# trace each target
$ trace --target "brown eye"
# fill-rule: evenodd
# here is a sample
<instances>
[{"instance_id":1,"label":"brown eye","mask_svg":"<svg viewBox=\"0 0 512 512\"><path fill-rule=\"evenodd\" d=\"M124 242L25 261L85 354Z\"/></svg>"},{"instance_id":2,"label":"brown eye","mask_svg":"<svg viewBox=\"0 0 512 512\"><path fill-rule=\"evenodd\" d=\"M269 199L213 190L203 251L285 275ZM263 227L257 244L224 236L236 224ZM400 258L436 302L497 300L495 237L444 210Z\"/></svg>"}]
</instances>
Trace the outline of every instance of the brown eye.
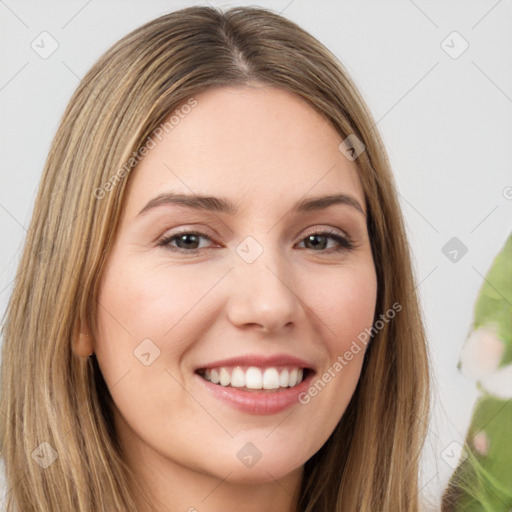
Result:
<instances>
[{"instance_id":1,"label":"brown eye","mask_svg":"<svg viewBox=\"0 0 512 512\"><path fill-rule=\"evenodd\" d=\"M309 234L300 242L305 244L305 248L317 252L337 252L345 250L351 250L354 246L350 239L335 232L324 231ZM167 236L160 241L158 245L173 251L188 253L196 253L208 247L201 246L201 239L213 242L207 234L199 232L191 232L187 231ZM335 242L334 247L328 247L330 239Z\"/></svg>"},{"instance_id":2,"label":"brown eye","mask_svg":"<svg viewBox=\"0 0 512 512\"><path fill-rule=\"evenodd\" d=\"M310 249L318 252L322 251L335 252L353 249L353 243L346 237L341 236L336 232L327 232L312 233L302 240L305 243L306 249ZM328 239L334 240L337 246L328 248Z\"/></svg>"},{"instance_id":3,"label":"brown eye","mask_svg":"<svg viewBox=\"0 0 512 512\"><path fill-rule=\"evenodd\" d=\"M198 232L182 232L166 237L159 242L158 245L174 250L185 252L195 252L205 247L199 247L201 238L205 239L211 242L211 238L206 234ZM175 245L172 243L175 242Z\"/></svg>"}]
</instances>

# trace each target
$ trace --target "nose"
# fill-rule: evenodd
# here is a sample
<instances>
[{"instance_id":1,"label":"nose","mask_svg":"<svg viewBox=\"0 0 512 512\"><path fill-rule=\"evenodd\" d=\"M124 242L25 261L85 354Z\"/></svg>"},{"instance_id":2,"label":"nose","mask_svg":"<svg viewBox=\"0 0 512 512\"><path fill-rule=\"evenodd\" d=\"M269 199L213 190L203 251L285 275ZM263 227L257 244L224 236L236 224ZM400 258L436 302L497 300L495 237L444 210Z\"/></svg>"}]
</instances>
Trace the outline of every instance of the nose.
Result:
<instances>
[{"instance_id":1,"label":"nose","mask_svg":"<svg viewBox=\"0 0 512 512\"><path fill-rule=\"evenodd\" d=\"M230 298L227 306L229 320L236 326L243 329L252 328L269 333L278 332L283 329L291 329L296 324L302 309L302 303L295 289L293 272L285 258L276 251L265 250L254 262L249 263L237 255L234 269L230 273Z\"/></svg>"}]
</instances>

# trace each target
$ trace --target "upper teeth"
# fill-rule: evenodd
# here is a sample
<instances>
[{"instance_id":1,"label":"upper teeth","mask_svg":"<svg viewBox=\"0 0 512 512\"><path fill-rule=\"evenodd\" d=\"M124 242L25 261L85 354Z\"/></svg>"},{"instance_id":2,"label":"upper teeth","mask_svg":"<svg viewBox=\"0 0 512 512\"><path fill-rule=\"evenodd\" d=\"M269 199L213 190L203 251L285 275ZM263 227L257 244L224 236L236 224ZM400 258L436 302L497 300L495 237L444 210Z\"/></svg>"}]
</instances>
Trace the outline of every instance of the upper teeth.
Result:
<instances>
[{"instance_id":1,"label":"upper teeth","mask_svg":"<svg viewBox=\"0 0 512 512\"><path fill-rule=\"evenodd\" d=\"M275 367L269 367L264 369L256 367L249 367L245 370L241 367L229 368L225 367L209 369L205 370L203 377L215 384L219 384L223 386L244 387L251 389L277 389L280 387L292 387L297 385L302 381L303 375L303 368L290 368L278 369Z\"/></svg>"}]
</instances>

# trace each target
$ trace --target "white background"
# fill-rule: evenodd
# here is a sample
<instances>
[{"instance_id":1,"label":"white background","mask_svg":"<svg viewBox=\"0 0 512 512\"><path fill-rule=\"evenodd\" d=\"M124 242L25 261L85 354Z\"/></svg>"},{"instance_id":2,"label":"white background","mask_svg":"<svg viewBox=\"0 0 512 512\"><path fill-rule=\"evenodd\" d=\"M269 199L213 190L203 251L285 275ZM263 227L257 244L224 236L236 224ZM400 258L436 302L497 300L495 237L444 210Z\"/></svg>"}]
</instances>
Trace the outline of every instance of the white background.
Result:
<instances>
[{"instance_id":1,"label":"white background","mask_svg":"<svg viewBox=\"0 0 512 512\"><path fill-rule=\"evenodd\" d=\"M473 383L459 373L456 367L461 346L471 325L474 300L495 254L499 251L512 227L512 183L512 2L508 1L435 1L417 0L333 1L281 0L252 2L209 2L214 6L257 5L274 9L309 31L338 56L360 88L377 122L387 147L396 178L412 247L437 386L422 481L425 510L437 510L440 496L452 470L441 454L450 443L463 441L477 394ZM149 20L173 10L206 2L136 1L26 1L0 0L0 149L2 154L0 176L0 315L6 307L44 161L64 108L85 72L107 48L125 34ZM44 30L50 33L60 46L48 59L42 59L30 46ZM449 56L440 44L455 30L469 43L469 48L455 60ZM468 247L468 252L454 264L440 250L455 235ZM447 43L459 48L459 41Z\"/></svg>"}]
</instances>

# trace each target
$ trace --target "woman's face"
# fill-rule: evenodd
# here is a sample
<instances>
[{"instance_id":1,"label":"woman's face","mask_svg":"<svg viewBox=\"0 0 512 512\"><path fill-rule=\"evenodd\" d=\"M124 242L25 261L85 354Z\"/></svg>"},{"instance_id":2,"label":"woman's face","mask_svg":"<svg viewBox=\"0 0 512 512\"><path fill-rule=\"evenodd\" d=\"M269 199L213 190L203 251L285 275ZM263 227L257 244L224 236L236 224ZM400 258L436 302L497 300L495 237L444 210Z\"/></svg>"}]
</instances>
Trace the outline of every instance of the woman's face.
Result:
<instances>
[{"instance_id":1,"label":"woman's face","mask_svg":"<svg viewBox=\"0 0 512 512\"><path fill-rule=\"evenodd\" d=\"M154 471L179 469L239 482L266 482L296 472L325 443L344 413L357 384L365 350L355 351L353 341L372 324L376 299L376 276L366 224L364 196L355 165L337 149L342 139L325 120L301 99L276 87L254 87L210 89L197 97L173 119L172 130L159 130L145 157L131 175L117 236L102 277L98 310L98 335L94 343L96 357L115 404L116 429L127 454L134 464L145 464ZM339 194L338 200L306 204L313 199ZM331 376L318 384L325 372ZM316 393L307 391L316 382Z\"/></svg>"}]
</instances>

